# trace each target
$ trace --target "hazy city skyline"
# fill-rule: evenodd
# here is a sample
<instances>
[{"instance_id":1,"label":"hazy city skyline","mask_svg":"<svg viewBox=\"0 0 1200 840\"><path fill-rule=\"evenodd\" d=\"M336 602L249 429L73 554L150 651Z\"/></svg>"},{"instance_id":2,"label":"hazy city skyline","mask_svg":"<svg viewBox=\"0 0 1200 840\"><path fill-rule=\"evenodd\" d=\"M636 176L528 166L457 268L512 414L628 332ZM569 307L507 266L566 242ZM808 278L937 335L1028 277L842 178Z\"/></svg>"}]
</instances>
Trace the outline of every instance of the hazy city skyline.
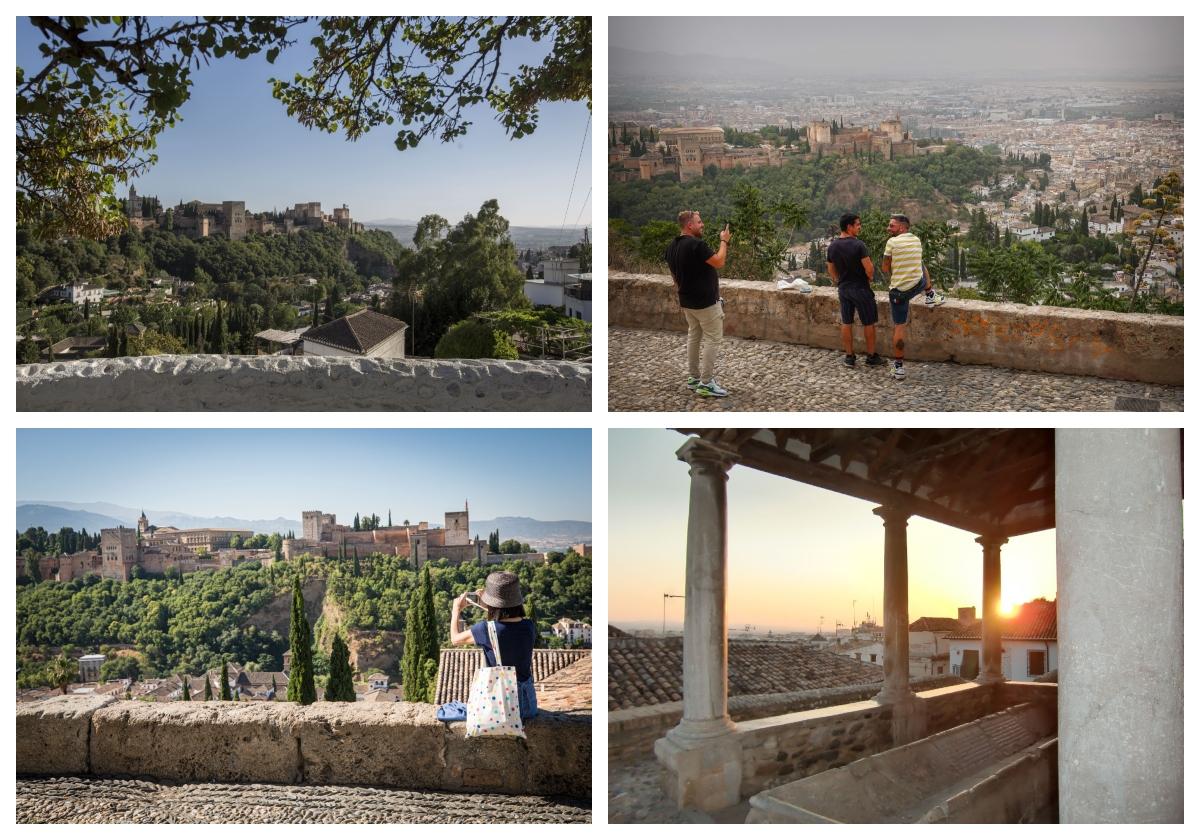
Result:
<instances>
[{"instance_id":1,"label":"hazy city skyline","mask_svg":"<svg viewBox=\"0 0 1200 840\"><path fill-rule=\"evenodd\" d=\"M900 81L914 77L995 74L1082 74L1099 78L1130 74L1140 76L1183 73L1184 19L1176 17L836 17L777 17L609 18L610 48L679 56L702 56L743 62L749 73L776 66L781 74L852 78L873 76ZM680 76L694 69L681 63ZM738 72L723 63L722 72Z\"/></svg>"},{"instance_id":2,"label":"hazy city skyline","mask_svg":"<svg viewBox=\"0 0 1200 840\"><path fill-rule=\"evenodd\" d=\"M416 149L395 150L395 127L379 126L352 144L341 136L303 128L271 94L270 77L289 79L308 68L316 49L308 42L319 29L311 22L293 32L295 45L282 51L272 66L262 53L242 61L229 56L194 70L191 98L183 105L179 124L161 133L157 145L158 163L131 181L140 196L157 196L165 206L195 199L212 202L242 200L250 212L280 210L301 202L320 201L326 211L347 204L355 221L416 220L427 214L440 214L454 224L492 198L498 199L501 213L513 225L559 227L566 212L566 225L591 223L590 201L583 203L591 180L590 132L581 162L580 151L590 119L586 102L543 102L537 131L525 138L510 141L488 105L474 106L469 113L473 124L466 136L448 145L428 137ZM16 55L19 67L40 69L39 34L26 18L17 18ZM551 45L515 39L505 45L503 67L509 71L521 64L539 64ZM574 194L567 205L577 162L579 167ZM129 192L127 184L116 187L121 198Z\"/></svg>"},{"instance_id":3,"label":"hazy city skyline","mask_svg":"<svg viewBox=\"0 0 1200 840\"><path fill-rule=\"evenodd\" d=\"M868 611L882 624L884 530L872 503L736 466L728 479L728 573L727 626L753 625L758 631L834 630L835 623L861 622ZM684 593L689 486L688 467L673 454L687 440L683 434L665 430L611 430L609 441L609 615L611 622L661 626L664 593ZM970 533L913 516L908 529L910 620L925 616L957 616L957 607L974 606L981 616L982 550ZM1039 597L1056 597L1055 532L1050 530L1011 539L1003 550L1002 603L1008 607ZM667 628L680 629L684 609L680 600L667 604Z\"/></svg>"},{"instance_id":4,"label":"hazy city skyline","mask_svg":"<svg viewBox=\"0 0 1200 840\"><path fill-rule=\"evenodd\" d=\"M349 523L356 513L375 513L386 519L389 507L395 520L441 522L445 513L469 501L473 520L519 515L542 520L591 520L591 430L533 429L475 430L287 429L24 429L17 431L17 501L104 501L136 508L179 511L200 516L234 516L247 519L298 518L303 510L322 509Z\"/></svg>"}]
</instances>

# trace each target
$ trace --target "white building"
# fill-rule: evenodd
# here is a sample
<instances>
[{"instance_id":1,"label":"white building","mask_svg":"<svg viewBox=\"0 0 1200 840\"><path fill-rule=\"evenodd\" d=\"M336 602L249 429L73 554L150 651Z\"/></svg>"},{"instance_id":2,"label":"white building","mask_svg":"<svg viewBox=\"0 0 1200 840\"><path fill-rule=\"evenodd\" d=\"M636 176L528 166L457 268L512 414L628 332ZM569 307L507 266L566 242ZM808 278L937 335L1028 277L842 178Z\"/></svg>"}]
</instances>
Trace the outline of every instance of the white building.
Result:
<instances>
[{"instance_id":1,"label":"white building","mask_svg":"<svg viewBox=\"0 0 1200 840\"><path fill-rule=\"evenodd\" d=\"M578 644L591 645L591 625L566 618L562 618L552 626L552 631L555 636L561 639L568 645L574 646Z\"/></svg>"},{"instance_id":2,"label":"white building","mask_svg":"<svg viewBox=\"0 0 1200 840\"><path fill-rule=\"evenodd\" d=\"M563 295L565 314L569 317L577 318L591 323L592 317L592 276L590 272L567 275L571 282L564 287Z\"/></svg>"},{"instance_id":3,"label":"white building","mask_svg":"<svg viewBox=\"0 0 1200 840\"><path fill-rule=\"evenodd\" d=\"M77 281L71 283L54 286L46 290L45 295L50 300L66 301L76 305L81 305L86 302L91 303L100 303L104 295L104 287L96 285L91 285Z\"/></svg>"},{"instance_id":4,"label":"white building","mask_svg":"<svg viewBox=\"0 0 1200 840\"><path fill-rule=\"evenodd\" d=\"M407 326L404 322L369 309L364 309L320 326L312 328L303 333L303 355L336 356L360 356L378 358L405 359L405 337Z\"/></svg>"},{"instance_id":5,"label":"white building","mask_svg":"<svg viewBox=\"0 0 1200 840\"><path fill-rule=\"evenodd\" d=\"M88 654L79 658L79 672L80 682L86 683L93 682L98 682L100 679L100 671L106 660L106 656L101 654Z\"/></svg>"},{"instance_id":6,"label":"white building","mask_svg":"<svg viewBox=\"0 0 1200 840\"><path fill-rule=\"evenodd\" d=\"M1004 620L1001 627L1002 673L1009 680L1030 680L1058 669L1057 620L1056 602L1037 599L1020 606L1014 615ZM979 674L982 657L981 623L977 622L961 632L947 636L950 645L949 658L951 673L972 680Z\"/></svg>"},{"instance_id":7,"label":"white building","mask_svg":"<svg viewBox=\"0 0 1200 840\"><path fill-rule=\"evenodd\" d=\"M535 305L564 308L566 304L565 295L566 286L580 282L577 277L580 268L579 259L562 258L545 260L541 264L541 278L525 280L524 295Z\"/></svg>"}]
</instances>

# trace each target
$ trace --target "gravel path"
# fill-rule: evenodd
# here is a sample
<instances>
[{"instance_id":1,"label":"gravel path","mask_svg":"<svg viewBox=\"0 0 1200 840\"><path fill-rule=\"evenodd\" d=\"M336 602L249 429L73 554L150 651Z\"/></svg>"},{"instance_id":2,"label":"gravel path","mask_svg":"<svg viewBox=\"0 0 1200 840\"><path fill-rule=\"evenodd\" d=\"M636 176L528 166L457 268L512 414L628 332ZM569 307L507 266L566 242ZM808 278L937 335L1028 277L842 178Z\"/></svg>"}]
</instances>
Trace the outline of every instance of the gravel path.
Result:
<instances>
[{"instance_id":1,"label":"gravel path","mask_svg":"<svg viewBox=\"0 0 1200 840\"><path fill-rule=\"evenodd\" d=\"M346 786L301 786L250 784L168 784L139 780L60 778L43 779L17 778L16 806L18 823L491 823L506 822L537 823L590 823L589 803L545 797L410 791Z\"/></svg>"},{"instance_id":2,"label":"gravel path","mask_svg":"<svg viewBox=\"0 0 1200 840\"><path fill-rule=\"evenodd\" d=\"M866 368L861 355L856 369L844 367L841 352L798 345L725 337L716 366L716 378L731 394L724 399L699 398L686 388L686 334L610 327L609 332L609 409L613 411L1114 411L1119 397L1155 400L1161 410L1183 411L1183 388L1079 376L1022 371L988 366L906 361L907 379L896 382L887 368Z\"/></svg>"}]
</instances>

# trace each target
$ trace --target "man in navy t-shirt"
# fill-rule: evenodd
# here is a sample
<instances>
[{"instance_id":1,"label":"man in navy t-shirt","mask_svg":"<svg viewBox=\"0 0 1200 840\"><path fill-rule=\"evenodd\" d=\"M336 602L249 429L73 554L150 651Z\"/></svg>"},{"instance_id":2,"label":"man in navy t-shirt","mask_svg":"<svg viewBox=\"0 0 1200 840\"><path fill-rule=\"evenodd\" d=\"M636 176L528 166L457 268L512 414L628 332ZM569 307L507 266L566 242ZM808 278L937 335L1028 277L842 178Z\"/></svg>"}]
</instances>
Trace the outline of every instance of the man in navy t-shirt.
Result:
<instances>
[{"instance_id":1,"label":"man in navy t-shirt","mask_svg":"<svg viewBox=\"0 0 1200 840\"><path fill-rule=\"evenodd\" d=\"M725 265L730 235L728 225L721 231L719 251L714 252L702 238L704 225L698 212L686 210L679 214L680 233L667 247L665 257L676 286L680 304L688 323L688 373L687 386L701 397L725 397L729 392L717 383L713 374L717 350L723 334L723 308L719 295L717 270Z\"/></svg>"},{"instance_id":2,"label":"man in navy t-shirt","mask_svg":"<svg viewBox=\"0 0 1200 840\"><path fill-rule=\"evenodd\" d=\"M844 365L854 368L856 361L853 346L852 327L856 311L863 328L867 352L866 365L881 366L885 364L876 351L876 325L878 318L877 305L870 284L873 279L874 269L867 247L858 237L862 224L858 214L846 213L839 220L841 235L831 241L827 251L827 270L837 288L841 311L841 336L845 352Z\"/></svg>"}]
</instances>

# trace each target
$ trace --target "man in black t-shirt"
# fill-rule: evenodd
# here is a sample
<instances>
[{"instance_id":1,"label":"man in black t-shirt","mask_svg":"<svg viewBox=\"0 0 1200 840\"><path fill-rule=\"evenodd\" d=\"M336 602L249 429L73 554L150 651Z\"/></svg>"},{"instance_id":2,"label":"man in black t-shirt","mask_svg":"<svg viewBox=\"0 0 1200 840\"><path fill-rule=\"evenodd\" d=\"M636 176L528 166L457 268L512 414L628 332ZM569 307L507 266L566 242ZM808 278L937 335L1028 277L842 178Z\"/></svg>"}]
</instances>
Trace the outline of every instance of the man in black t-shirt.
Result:
<instances>
[{"instance_id":1,"label":"man in black t-shirt","mask_svg":"<svg viewBox=\"0 0 1200 840\"><path fill-rule=\"evenodd\" d=\"M717 383L713 374L717 350L723 334L723 308L719 294L717 269L724 267L730 235L728 225L720 232L720 248L716 253L701 239L704 225L697 211L682 211L678 217L681 232L667 247L665 257L676 286L680 304L688 324L688 387L702 397L725 397L729 392Z\"/></svg>"},{"instance_id":2,"label":"man in black t-shirt","mask_svg":"<svg viewBox=\"0 0 1200 840\"><path fill-rule=\"evenodd\" d=\"M857 238L862 226L860 216L846 212L839 220L841 235L831 241L827 251L827 270L838 291L842 320L841 334L845 355L843 362L847 367L855 367L856 361L853 346L852 325L856 311L863 326L867 352L866 365L881 366L885 364L876 351L876 324L878 315L875 297L870 285L874 274L874 268L866 245Z\"/></svg>"}]
</instances>

